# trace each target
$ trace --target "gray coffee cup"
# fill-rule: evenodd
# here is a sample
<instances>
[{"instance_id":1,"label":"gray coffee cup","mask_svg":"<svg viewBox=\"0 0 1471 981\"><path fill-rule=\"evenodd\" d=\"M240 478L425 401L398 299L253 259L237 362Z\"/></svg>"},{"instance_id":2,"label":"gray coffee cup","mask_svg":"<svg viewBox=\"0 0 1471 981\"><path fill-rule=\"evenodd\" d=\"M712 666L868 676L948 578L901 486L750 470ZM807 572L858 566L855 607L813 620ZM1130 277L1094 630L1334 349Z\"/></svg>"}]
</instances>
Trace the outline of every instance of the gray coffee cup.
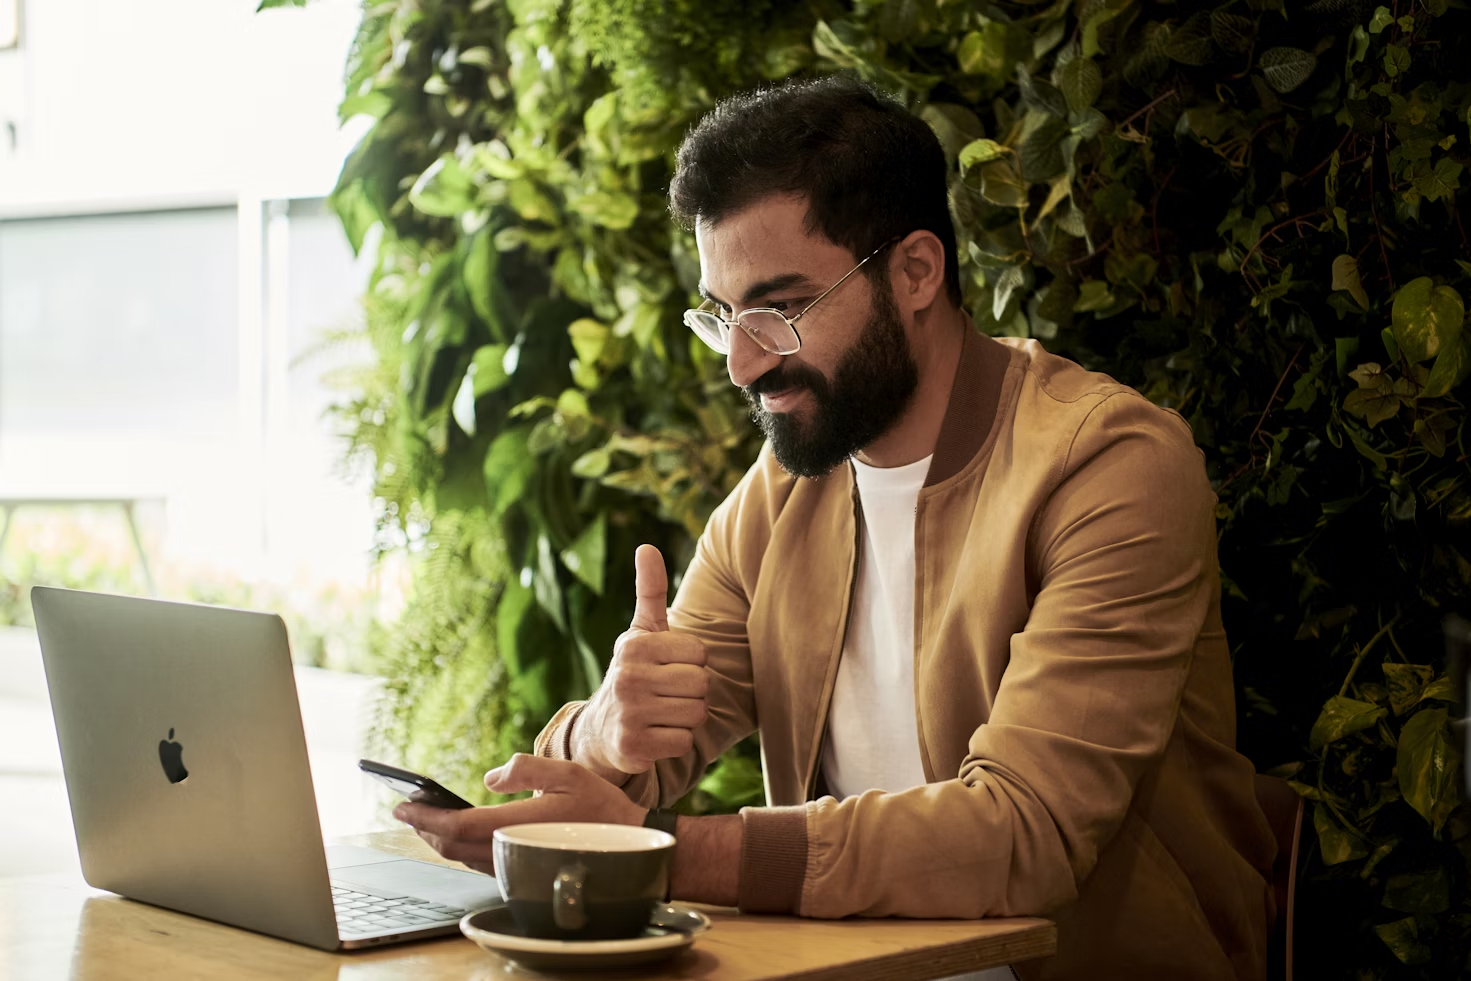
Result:
<instances>
[{"instance_id":1,"label":"gray coffee cup","mask_svg":"<svg viewBox=\"0 0 1471 981\"><path fill-rule=\"evenodd\" d=\"M614 824L584 823L512 825L493 832L493 848L496 877L515 923L530 937L565 940L626 938L639 935L646 927L655 904L664 901L668 891L669 869L675 844L673 836L654 829Z\"/></svg>"}]
</instances>

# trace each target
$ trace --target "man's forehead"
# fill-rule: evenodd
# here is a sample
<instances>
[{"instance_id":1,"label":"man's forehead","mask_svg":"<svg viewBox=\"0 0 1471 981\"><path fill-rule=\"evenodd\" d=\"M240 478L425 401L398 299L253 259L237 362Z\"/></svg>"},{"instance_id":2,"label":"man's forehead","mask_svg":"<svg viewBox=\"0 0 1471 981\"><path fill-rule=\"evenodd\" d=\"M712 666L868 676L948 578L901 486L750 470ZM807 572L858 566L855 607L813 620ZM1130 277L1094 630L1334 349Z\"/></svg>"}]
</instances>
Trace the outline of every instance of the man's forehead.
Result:
<instances>
[{"instance_id":1,"label":"man's forehead","mask_svg":"<svg viewBox=\"0 0 1471 981\"><path fill-rule=\"evenodd\" d=\"M713 224L697 220L695 231L702 273L701 292L724 301L743 298L756 286L780 279L789 285L808 278L824 265L830 251L843 255L844 251L819 233L809 232L806 226L807 208L804 199L793 197L775 197L762 200Z\"/></svg>"}]
</instances>

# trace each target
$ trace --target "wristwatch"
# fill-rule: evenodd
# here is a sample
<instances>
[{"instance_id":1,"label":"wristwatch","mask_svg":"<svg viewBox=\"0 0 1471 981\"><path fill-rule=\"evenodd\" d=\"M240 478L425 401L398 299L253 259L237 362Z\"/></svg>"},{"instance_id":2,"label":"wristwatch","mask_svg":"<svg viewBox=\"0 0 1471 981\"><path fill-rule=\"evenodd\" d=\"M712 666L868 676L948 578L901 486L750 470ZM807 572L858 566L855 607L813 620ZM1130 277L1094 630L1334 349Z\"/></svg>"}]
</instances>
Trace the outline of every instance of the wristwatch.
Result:
<instances>
[{"instance_id":1,"label":"wristwatch","mask_svg":"<svg viewBox=\"0 0 1471 981\"><path fill-rule=\"evenodd\" d=\"M675 836L675 829L678 815L674 811L665 809L650 809L643 822L643 827L659 830Z\"/></svg>"}]
</instances>

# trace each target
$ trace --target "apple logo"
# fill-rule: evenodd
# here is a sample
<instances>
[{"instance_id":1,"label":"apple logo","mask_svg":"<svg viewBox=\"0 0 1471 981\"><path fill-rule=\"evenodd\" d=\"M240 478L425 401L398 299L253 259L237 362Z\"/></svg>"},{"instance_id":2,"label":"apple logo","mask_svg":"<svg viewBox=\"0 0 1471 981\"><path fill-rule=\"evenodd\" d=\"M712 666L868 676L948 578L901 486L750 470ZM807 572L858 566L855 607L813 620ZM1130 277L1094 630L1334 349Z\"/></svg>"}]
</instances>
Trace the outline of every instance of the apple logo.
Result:
<instances>
[{"instance_id":1,"label":"apple logo","mask_svg":"<svg viewBox=\"0 0 1471 981\"><path fill-rule=\"evenodd\" d=\"M158 749L160 760L164 771L171 784L177 784L185 780L189 775L182 759L183 748L180 742L173 741L174 729L170 728L167 740L160 741Z\"/></svg>"}]
</instances>

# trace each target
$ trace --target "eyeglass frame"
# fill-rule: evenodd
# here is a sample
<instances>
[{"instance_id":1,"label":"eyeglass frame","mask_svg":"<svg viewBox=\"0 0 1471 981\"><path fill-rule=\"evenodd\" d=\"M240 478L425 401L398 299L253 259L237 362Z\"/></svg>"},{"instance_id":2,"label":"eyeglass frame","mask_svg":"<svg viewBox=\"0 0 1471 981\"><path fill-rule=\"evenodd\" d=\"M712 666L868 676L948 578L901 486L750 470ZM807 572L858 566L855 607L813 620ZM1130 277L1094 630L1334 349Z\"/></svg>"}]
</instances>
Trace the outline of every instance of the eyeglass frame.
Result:
<instances>
[{"instance_id":1,"label":"eyeglass frame","mask_svg":"<svg viewBox=\"0 0 1471 981\"><path fill-rule=\"evenodd\" d=\"M719 351L691 322L692 315L700 314L714 317L727 327L727 338L731 327L738 327L764 351L783 357L798 353L801 349L802 341L796 323L874 257L897 242L902 241L905 236L897 236L885 242L864 258L838 280L820 294L793 317L789 318L782 312L770 307L755 307L744 310L733 319L727 319L708 307L718 302L709 297L699 307L686 310L682 320L700 339L718 353L728 355L731 345L727 342L725 351ZM797 345L793 350L786 352L771 351L740 319L751 313L761 313L772 314L784 320L796 339Z\"/></svg>"}]
</instances>

